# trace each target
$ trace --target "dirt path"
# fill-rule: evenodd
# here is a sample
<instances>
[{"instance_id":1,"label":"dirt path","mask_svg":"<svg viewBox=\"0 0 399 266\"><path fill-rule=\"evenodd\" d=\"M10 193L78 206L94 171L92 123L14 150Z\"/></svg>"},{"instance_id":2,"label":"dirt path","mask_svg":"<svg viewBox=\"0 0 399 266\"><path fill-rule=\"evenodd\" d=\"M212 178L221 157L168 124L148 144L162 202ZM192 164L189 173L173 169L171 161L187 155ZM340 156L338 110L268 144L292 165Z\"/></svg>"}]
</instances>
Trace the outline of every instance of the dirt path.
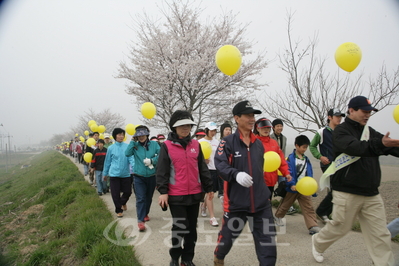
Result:
<instances>
[{"instance_id":1,"label":"dirt path","mask_svg":"<svg viewBox=\"0 0 399 266\"><path fill-rule=\"evenodd\" d=\"M118 222L119 228L123 228L128 239L124 239L121 231L118 245L134 245L136 255L144 266L155 265L169 265L170 258L168 252L170 244L171 215L169 211L163 212L157 203L159 194L156 190L154 194L150 216L151 220L146 225L148 230L143 233L138 232L135 205L134 193L127 204L128 210L124 213L124 217L120 219L116 218L113 202L110 194L101 196L110 211L116 219L104 231L104 235L108 237L110 228L114 222ZM278 253L277 266L285 266L322 265L314 261L311 252L311 239L305 226L302 214L286 216L286 227L278 227ZM349 232L344 238L334 244L326 251L323 266L348 265L360 265L364 266L373 265L366 248L361 233L355 232ZM200 217L198 221L198 238L194 262L197 266L202 265L213 265L213 255L219 227L212 227L209 223L209 217ZM233 246L225 261L227 266L236 265L258 265L251 233L247 226ZM391 213L388 219L397 217L398 213L397 203L398 199L398 181L391 181L396 178L395 174L399 168L395 167L383 167L383 173L388 181L381 186L381 193L386 201L386 207ZM215 197L214 204L216 216L219 222L222 215L222 210L219 200ZM392 242L392 246L396 260L399 264L399 245ZM315 207L321 199L324 192L321 192L314 202ZM315 169L315 176L320 176L320 169ZM83 173L83 165L77 164L78 169ZM94 186L92 192L96 194ZM88 181L88 175L84 178ZM320 227L324 225L319 222Z\"/></svg>"}]
</instances>

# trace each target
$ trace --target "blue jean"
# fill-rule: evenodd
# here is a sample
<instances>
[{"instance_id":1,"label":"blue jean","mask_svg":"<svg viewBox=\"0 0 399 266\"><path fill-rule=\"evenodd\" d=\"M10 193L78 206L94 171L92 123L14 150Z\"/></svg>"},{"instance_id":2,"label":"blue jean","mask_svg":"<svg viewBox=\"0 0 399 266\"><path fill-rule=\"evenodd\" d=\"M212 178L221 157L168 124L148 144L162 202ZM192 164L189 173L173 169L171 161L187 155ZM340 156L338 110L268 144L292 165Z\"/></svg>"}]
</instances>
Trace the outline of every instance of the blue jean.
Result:
<instances>
[{"instance_id":1,"label":"blue jean","mask_svg":"<svg viewBox=\"0 0 399 266\"><path fill-rule=\"evenodd\" d=\"M395 219L388 224L387 227L391 234L392 239L393 238L397 235L399 234L399 217Z\"/></svg>"},{"instance_id":2,"label":"blue jean","mask_svg":"<svg viewBox=\"0 0 399 266\"><path fill-rule=\"evenodd\" d=\"M152 201L152 198L155 190L156 184L156 177L154 176L146 177L134 175L134 183L136 198L136 202L137 218L139 222L144 222L144 219L149 213Z\"/></svg>"},{"instance_id":3,"label":"blue jean","mask_svg":"<svg viewBox=\"0 0 399 266\"><path fill-rule=\"evenodd\" d=\"M107 182L103 181L103 171L100 171L96 170L95 172L97 188L97 192L100 193L104 193L104 191L106 191L107 186Z\"/></svg>"},{"instance_id":4,"label":"blue jean","mask_svg":"<svg viewBox=\"0 0 399 266\"><path fill-rule=\"evenodd\" d=\"M84 175L87 176L89 171L89 165L85 163L84 166Z\"/></svg>"}]
</instances>

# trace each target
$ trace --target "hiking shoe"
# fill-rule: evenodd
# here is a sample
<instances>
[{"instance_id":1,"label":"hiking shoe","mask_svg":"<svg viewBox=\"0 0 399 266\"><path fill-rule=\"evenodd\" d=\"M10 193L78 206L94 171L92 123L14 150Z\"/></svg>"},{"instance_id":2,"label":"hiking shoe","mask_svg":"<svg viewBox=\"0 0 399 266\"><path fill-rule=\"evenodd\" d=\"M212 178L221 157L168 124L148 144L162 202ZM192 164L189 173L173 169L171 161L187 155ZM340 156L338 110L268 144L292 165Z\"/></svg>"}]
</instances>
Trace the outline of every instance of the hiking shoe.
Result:
<instances>
[{"instance_id":1,"label":"hiking shoe","mask_svg":"<svg viewBox=\"0 0 399 266\"><path fill-rule=\"evenodd\" d=\"M206 210L206 206L202 205L201 206L201 215L202 217L206 217L207 215Z\"/></svg>"},{"instance_id":2,"label":"hiking shoe","mask_svg":"<svg viewBox=\"0 0 399 266\"><path fill-rule=\"evenodd\" d=\"M146 230L145 223L144 222L140 222L139 221L138 226L140 232L144 232Z\"/></svg>"},{"instance_id":3,"label":"hiking shoe","mask_svg":"<svg viewBox=\"0 0 399 266\"><path fill-rule=\"evenodd\" d=\"M150 221L150 219L148 215L146 215L144 219L144 222L146 222Z\"/></svg>"},{"instance_id":4,"label":"hiking shoe","mask_svg":"<svg viewBox=\"0 0 399 266\"><path fill-rule=\"evenodd\" d=\"M127 205L122 205L121 209L122 207L122 210L127 211Z\"/></svg>"},{"instance_id":5,"label":"hiking shoe","mask_svg":"<svg viewBox=\"0 0 399 266\"><path fill-rule=\"evenodd\" d=\"M222 259L218 259L215 255L214 258L214 266L224 266L224 260Z\"/></svg>"},{"instance_id":6,"label":"hiking shoe","mask_svg":"<svg viewBox=\"0 0 399 266\"><path fill-rule=\"evenodd\" d=\"M298 210L296 210L292 205L287 212L286 214L289 215L291 215L298 212Z\"/></svg>"},{"instance_id":7,"label":"hiking shoe","mask_svg":"<svg viewBox=\"0 0 399 266\"><path fill-rule=\"evenodd\" d=\"M172 259L170 262L170 266L180 266L178 260L176 260Z\"/></svg>"},{"instance_id":8,"label":"hiking shoe","mask_svg":"<svg viewBox=\"0 0 399 266\"><path fill-rule=\"evenodd\" d=\"M117 217L120 218L124 217L123 216L123 213L117 213Z\"/></svg>"},{"instance_id":9,"label":"hiking shoe","mask_svg":"<svg viewBox=\"0 0 399 266\"><path fill-rule=\"evenodd\" d=\"M313 226L315 227L311 227L309 230L309 234L311 235L315 235L313 234L319 233L320 229L318 226Z\"/></svg>"},{"instance_id":10,"label":"hiking shoe","mask_svg":"<svg viewBox=\"0 0 399 266\"><path fill-rule=\"evenodd\" d=\"M181 262L180 266L195 266L195 264L191 261L181 261Z\"/></svg>"},{"instance_id":11,"label":"hiking shoe","mask_svg":"<svg viewBox=\"0 0 399 266\"><path fill-rule=\"evenodd\" d=\"M277 226L284 226L283 218L274 217L275 223Z\"/></svg>"},{"instance_id":12,"label":"hiking shoe","mask_svg":"<svg viewBox=\"0 0 399 266\"><path fill-rule=\"evenodd\" d=\"M314 244L314 239L315 235L312 235L312 252L313 256L316 261L321 263L324 260L323 253L320 253L316 251Z\"/></svg>"},{"instance_id":13,"label":"hiking shoe","mask_svg":"<svg viewBox=\"0 0 399 266\"><path fill-rule=\"evenodd\" d=\"M215 217L212 217L210 220L211 227L212 226L217 227L219 225Z\"/></svg>"},{"instance_id":14,"label":"hiking shoe","mask_svg":"<svg viewBox=\"0 0 399 266\"><path fill-rule=\"evenodd\" d=\"M323 215L317 215L317 218L321 220L323 223L324 224L325 224L331 220L327 217L329 216Z\"/></svg>"}]
</instances>

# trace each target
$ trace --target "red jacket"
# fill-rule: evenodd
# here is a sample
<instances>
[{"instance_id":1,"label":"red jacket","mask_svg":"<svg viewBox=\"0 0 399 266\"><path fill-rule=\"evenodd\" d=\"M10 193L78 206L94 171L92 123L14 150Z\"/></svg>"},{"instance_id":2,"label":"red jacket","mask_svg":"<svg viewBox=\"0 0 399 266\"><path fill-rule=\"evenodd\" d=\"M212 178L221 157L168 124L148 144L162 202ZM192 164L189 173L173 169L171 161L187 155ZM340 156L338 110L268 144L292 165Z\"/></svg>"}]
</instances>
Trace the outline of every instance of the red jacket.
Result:
<instances>
[{"instance_id":1,"label":"red jacket","mask_svg":"<svg viewBox=\"0 0 399 266\"><path fill-rule=\"evenodd\" d=\"M276 140L272 139L268 136L264 137L257 135L256 137L261 141L264 147L265 151L265 152L272 151L278 153L281 159L281 164L278 170L282 173L283 177L289 174L288 164L287 163L284 157L284 155L278 144ZM264 179L266 183L267 187L268 186L274 187L278 180L278 172L277 170L273 172L264 172Z\"/></svg>"}]
</instances>

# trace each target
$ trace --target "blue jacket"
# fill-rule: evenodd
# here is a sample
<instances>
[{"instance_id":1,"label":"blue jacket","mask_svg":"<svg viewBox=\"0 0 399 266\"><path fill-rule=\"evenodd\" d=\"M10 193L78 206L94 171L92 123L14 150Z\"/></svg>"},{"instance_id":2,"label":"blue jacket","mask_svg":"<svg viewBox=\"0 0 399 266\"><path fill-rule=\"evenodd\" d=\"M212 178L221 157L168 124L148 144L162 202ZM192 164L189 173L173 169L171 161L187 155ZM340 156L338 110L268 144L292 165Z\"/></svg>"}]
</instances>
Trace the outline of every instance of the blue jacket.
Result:
<instances>
[{"instance_id":1,"label":"blue jacket","mask_svg":"<svg viewBox=\"0 0 399 266\"><path fill-rule=\"evenodd\" d=\"M264 153L264 148L262 142L256 138L251 131L251 141L249 147L242 141L239 129L235 133L223 138L219 144L218 148L215 155L215 165L221 178L224 180L224 212L237 212L241 211L245 212L254 213L264 209L271 208L269 199L270 195L270 191L266 185L263 175ZM239 172L245 172L253 177L253 185L248 188L242 186L236 181L236 177Z\"/></svg>"},{"instance_id":2,"label":"blue jacket","mask_svg":"<svg viewBox=\"0 0 399 266\"><path fill-rule=\"evenodd\" d=\"M133 171L135 175L146 177L154 176L156 173L156 166L158 162L158 158L160 151L160 147L158 143L154 141L147 141L145 146L141 145L138 141L134 141L132 140L128 146L125 152L125 156L134 156L134 166ZM151 159L153 167L152 169L145 165L143 161L145 158Z\"/></svg>"},{"instance_id":3,"label":"blue jacket","mask_svg":"<svg viewBox=\"0 0 399 266\"><path fill-rule=\"evenodd\" d=\"M105 160L103 171L103 176L118 177L123 178L130 177L129 164L130 163L129 158L125 156L125 151L128 145L124 142L118 143L120 142L116 142L108 148Z\"/></svg>"},{"instance_id":4,"label":"blue jacket","mask_svg":"<svg viewBox=\"0 0 399 266\"><path fill-rule=\"evenodd\" d=\"M292 180L291 181L286 183L287 187L286 186L286 191L293 193L298 193L297 191L293 191L291 190L291 186L296 185L298 181L297 179L298 177L297 176L298 174L296 168L296 153L295 155L296 150L294 148L294 150L288 157L287 161L291 177L292 177ZM307 156L305 156L306 164L306 171L305 176L313 177L313 170L310 161Z\"/></svg>"}]
</instances>

